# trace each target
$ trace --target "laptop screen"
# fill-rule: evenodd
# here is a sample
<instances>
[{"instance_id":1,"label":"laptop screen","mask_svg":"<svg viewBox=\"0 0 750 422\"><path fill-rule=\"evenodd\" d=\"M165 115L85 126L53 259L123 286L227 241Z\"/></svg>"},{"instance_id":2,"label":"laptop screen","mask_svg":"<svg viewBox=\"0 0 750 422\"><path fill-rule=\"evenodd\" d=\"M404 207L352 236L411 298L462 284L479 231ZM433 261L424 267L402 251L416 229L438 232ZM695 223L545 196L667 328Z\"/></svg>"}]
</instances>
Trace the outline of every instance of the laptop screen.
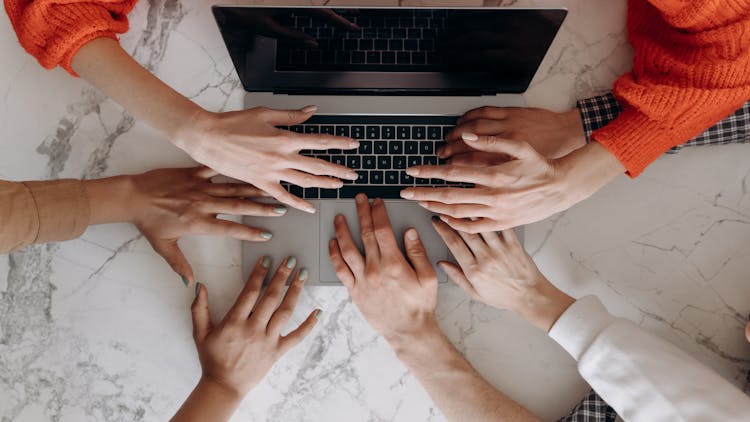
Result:
<instances>
[{"instance_id":1,"label":"laptop screen","mask_svg":"<svg viewBox=\"0 0 750 422\"><path fill-rule=\"evenodd\" d=\"M470 9L292 8L240 6L214 6L213 11L222 35L242 83L247 91L310 94L433 94L450 95L520 93L527 89L564 19L566 11L562 9Z\"/></svg>"}]
</instances>

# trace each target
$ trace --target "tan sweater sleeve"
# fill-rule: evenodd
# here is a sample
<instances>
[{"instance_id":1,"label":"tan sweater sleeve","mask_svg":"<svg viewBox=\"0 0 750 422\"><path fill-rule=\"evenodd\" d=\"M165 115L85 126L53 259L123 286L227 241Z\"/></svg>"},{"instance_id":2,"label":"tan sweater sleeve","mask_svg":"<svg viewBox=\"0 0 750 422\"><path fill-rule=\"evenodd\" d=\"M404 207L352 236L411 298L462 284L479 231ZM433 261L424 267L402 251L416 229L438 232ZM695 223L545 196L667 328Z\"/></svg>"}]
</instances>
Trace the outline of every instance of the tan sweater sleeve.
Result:
<instances>
[{"instance_id":1,"label":"tan sweater sleeve","mask_svg":"<svg viewBox=\"0 0 750 422\"><path fill-rule=\"evenodd\" d=\"M0 181L0 253L10 252L30 244L67 240L79 237L88 226L90 217L89 202L81 180L64 179L64 180L20 182Z\"/></svg>"}]
</instances>

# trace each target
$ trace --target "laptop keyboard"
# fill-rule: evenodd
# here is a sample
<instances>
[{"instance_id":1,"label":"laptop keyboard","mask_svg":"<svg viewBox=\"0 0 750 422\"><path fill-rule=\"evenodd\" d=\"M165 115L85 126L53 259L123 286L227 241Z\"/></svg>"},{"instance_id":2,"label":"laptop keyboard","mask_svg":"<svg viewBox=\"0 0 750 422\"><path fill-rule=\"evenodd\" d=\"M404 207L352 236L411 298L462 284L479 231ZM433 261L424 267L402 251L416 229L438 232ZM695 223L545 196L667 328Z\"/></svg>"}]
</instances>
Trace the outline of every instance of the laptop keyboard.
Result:
<instances>
[{"instance_id":1,"label":"laptop keyboard","mask_svg":"<svg viewBox=\"0 0 750 422\"><path fill-rule=\"evenodd\" d=\"M331 162L343 165L357 171L359 178L355 181L345 180L343 188L337 189L304 188L287 183L281 183L289 192L306 199L350 199L360 192L372 197L387 199L400 198L399 192L406 187L419 186L450 186L465 187L469 185L449 182L438 179L416 179L406 174L405 169L418 165L435 165L445 163L435 155L435 151L444 144L445 135L455 126L456 116L343 116L319 115L314 116L303 124L280 128L296 132L313 134L320 133L351 137L360 141L360 147L355 150L329 150L325 151L303 150L302 155L319 158Z\"/></svg>"},{"instance_id":2,"label":"laptop keyboard","mask_svg":"<svg viewBox=\"0 0 750 422\"><path fill-rule=\"evenodd\" d=\"M280 40L277 46L276 69L283 71L306 70L349 71L436 71L440 69L441 58L437 51L437 44L441 34L445 27L445 20L449 10L393 10L371 11L365 15L351 14L344 10L336 10L340 15L359 26L362 30L354 30L333 25L316 20L304 15L294 14L284 18L283 25L305 33L317 40L319 48L307 47L288 41Z\"/></svg>"}]
</instances>

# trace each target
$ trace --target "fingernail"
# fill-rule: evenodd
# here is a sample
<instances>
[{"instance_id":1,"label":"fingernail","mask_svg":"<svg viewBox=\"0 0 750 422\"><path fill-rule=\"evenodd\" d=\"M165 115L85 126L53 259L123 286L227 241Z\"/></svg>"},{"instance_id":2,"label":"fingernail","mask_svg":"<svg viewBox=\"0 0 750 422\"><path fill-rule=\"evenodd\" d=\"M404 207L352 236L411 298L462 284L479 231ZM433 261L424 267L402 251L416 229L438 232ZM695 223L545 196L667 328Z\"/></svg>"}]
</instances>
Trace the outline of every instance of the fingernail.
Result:
<instances>
[{"instance_id":1,"label":"fingernail","mask_svg":"<svg viewBox=\"0 0 750 422\"><path fill-rule=\"evenodd\" d=\"M478 136L476 134L468 133L463 133L461 136L464 141L468 141L471 142L476 141L478 140Z\"/></svg>"},{"instance_id":2,"label":"fingernail","mask_svg":"<svg viewBox=\"0 0 750 422\"><path fill-rule=\"evenodd\" d=\"M288 257L286 263L286 267L289 269L291 269L295 267L297 261L295 257Z\"/></svg>"},{"instance_id":3,"label":"fingernail","mask_svg":"<svg viewBox=\"0 0 750 422\"><path fill-rule=\"evenodd\" d=\"M403 190L399 193L402 198L409 199L413 198L414 196L413 192L407 190Z\"/></svg>"},{"instance_id":4,"label":"fingernail","mask_svg":"<svg viewBox=\"0 0 750 422\"><path fill-rule=\"evenodd\" d=\"M307 269L302 269L300 272L298 277L300 281L305 281L308 279L309 273Z\"/></svg>"},{"instance_id":5,"label":"fingernail","mask_svg":"<svg viewBox=\"0 0 750 422\"><path fill-rule=\"evenodd\" d=\"M416 230L412 228L411 228L407 230L406 235L407 239L411 240L413 241L418 239L418 234Z\"/></svg>"},{"instance_id":6,"label":"fingernail","mask_svg":"<svg viewBox=\"0 0 750 422\"><path fill-rule=\"evenodd\" d=\"M417 168L409 168L405 170L407 174L412 176L416 176L420 174L420 170Z\"/></svg>"},{"instance_id":7,"label":"fingernail","mask_svg":"<svg viewBox=\"0 0 750 422\"><path fill-rule=\"evenodd\" d=\"M286 214L288 210L286 207L282 206L277 206L274 210L275 213L279 215L284 215Z\"/></svg>"},{"instance_id":8,"label":"fingernail","mask_svg":"<svg viewBox=\"0 0 750 422\"><path fill-rule=\"evenodd\" d=\"M310 205L306 205L303 209L303 211L304 211L311 214L315 214L316 212L316 210L314 206Z\"/></svg>"},{"instance_id":9,"label":"fingernail","mask_svg":"<svg viewBox=\"0 0 750 422\"><path fill-rule=\"evenodd\" d=\"M358 174L355 172L353 171L346 174L345 178L349 180L357 180L358 178Z\"/></svg>"},{"instance_id":10,"label":"fingernail","mask_svg":"<svg viewBox=\"0 0 750 422\"><path fill-rule=\"evenodd\" d=\"M315 318L318 320L322 319L321 318L322 310L318 309L317 309L315 313Z\"/></svg>"},{"instance_id":11,"label":"fingernail","mask_svg":"<svg viewBox=\"0 0 750 422\"><path fill-rule=\"evenodd\" d=\"M266 256L265 256L262 261L262 264L263 268L269 268L270 266L271 261L270 257Z\"/></svg>"},{"instance_id":12,"label":"fingernail","mask_svg":"<svg viewBox=\"0 0 750 422\"><path fill-rule=\"evenodd\" d=\"M262 232L260 235L262 239L263 239L267 240L272 238L273 236L273 234L269 232Z\"/></svg>"},{"instance_id":13,"label":"fingernail","mask_svg":"<svg viewBox=\"0 0 750 422\"><path fill-rule=\"evenodd\" d=\"M351 140L349 144L350 149L358 148L360 146L360 142L357 140Z\"/></svg>"},{"instance_id":14,"label":"fingernail","mask_svg":"<svg viewBox=\"0 0 750 422\"><path fill-rule=\"evenodd\" d=\"M189 281L187 277L180 275L182 281L186 288L187 287L189 286Z\"/></svg>"},{"instance_id":15,"label":"fingernail","mask_svg":"<svg viewBox=\"0 0 750 422\"><path fill-rule=\"evenodd\" d=\"M342 187L343 187L343 182L339 180L340 181L336 181L333 186L334 189L338 189Z\"/></svg>"},{"instance_id":16,"label":"fingernail","mask_svg":"<svg viewBox=\"0 0 750 422\"><path fill-rule=\"evenodd\" d=\"M357 194L355 198L356 202L361 203L365 202L367 198L366 195L362 194Z\"/></svg>"},{"instance_id":17,"label":"fingernail","mask_svg":"<svg viewBox=\"0 0 750 422\"><path fill-rule=\"evenodd\" d=\"M305 107L300 110L305 113L312 113L316 111L317 111L318 107L315 105L309 105Z\"/></svg>"},{"instance_id":18,"label":"fingernail","mask_svg":"<svg viewBox=\"0 0 750 422\"><path fill-rule=\"evenodd\" d=\"M201 287L201 283L200 282L196 282L195 287L195 296L197 297L199 295Z\"/></svg>"},{"instance_id":19,"label":"fingernail","mask_svg":"<svg viewBox=\"0 0 750 422\"><path fill-rule=\"evenodd\" d=\"M433 222L437 222L441 220L440 219L439 216L435 215L434 214L431 218L431 219Z\"/></svg>"},{"instance_id":20,"label":"fingernail","mask_svg":"<svg viewBox=\"0 0 750 422\"><path fill-rule=\"evenodd\" d=\"M440 147L437 151L436 153L438 157L443 158L445 154L445 147Z\"/></svg>"}]
</instances>

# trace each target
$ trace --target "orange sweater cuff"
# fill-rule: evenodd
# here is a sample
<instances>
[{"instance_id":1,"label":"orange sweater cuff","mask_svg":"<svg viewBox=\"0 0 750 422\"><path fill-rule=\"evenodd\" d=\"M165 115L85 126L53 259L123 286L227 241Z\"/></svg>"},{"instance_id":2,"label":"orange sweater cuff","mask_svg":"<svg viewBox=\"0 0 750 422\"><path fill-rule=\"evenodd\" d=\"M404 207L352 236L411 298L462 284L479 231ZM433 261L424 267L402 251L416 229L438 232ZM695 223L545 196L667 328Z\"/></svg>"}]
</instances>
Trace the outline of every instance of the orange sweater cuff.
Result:
<instances>
[{"instance_id":1,"label":"orange sweater cuff","mask_svg":"<svg viewBox=\"0 0 750 422\"><path fill-rule=\"evenodd\" d=\"M623 105L622 111L617 118L592 134L591 139L600 143L616 157L624 166L628 175L633 178L641 174L649 164L655 160L668 149L680 143L679 139L689 139L692 135L684 134L677 128L666 128L631 106Z\"/></svg>"}]
</instances>

